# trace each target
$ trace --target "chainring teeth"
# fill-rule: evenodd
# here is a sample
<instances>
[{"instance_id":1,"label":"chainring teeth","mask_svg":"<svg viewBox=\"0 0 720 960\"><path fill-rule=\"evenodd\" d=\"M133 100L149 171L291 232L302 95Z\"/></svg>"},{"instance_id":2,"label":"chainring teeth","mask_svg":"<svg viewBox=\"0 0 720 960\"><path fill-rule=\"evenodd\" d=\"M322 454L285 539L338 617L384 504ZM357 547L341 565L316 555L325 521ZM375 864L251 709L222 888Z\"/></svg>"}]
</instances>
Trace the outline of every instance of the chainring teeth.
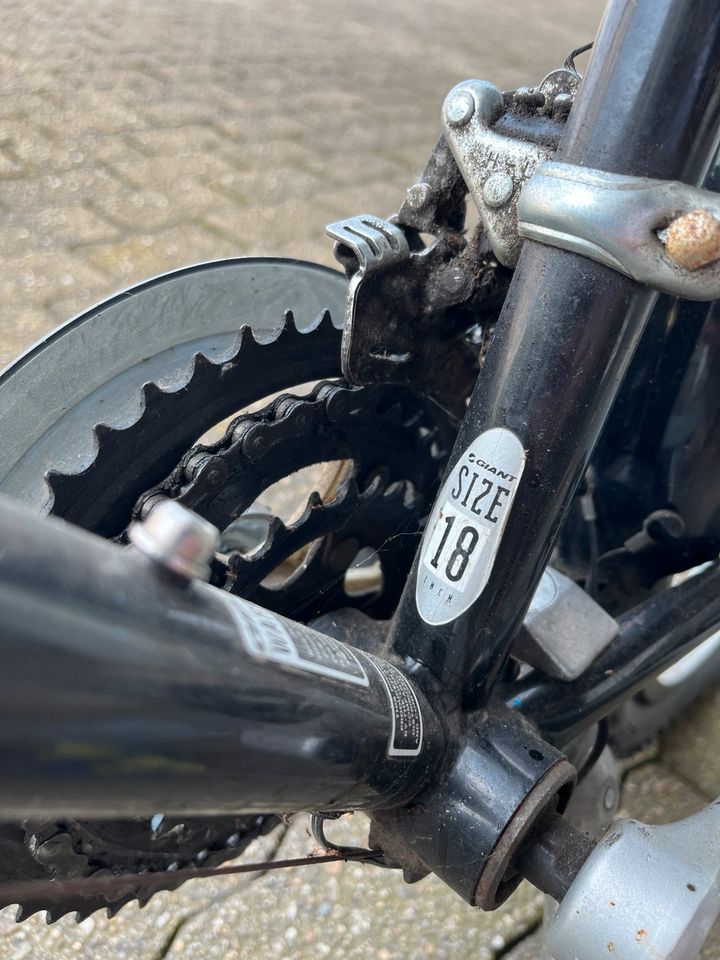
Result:
<instances>
[{"instance_id":1,"label":"chainring teeth","mask_svg":"<svg viewBox=\"0 0 720 960\"><path fill-rule=\"evenodd\" d=\"M312 490L299 517L286 523L278 516L271 522L265 542L252 556L231 552L224 567L214 562L214 582L272 608L307 619L339 606L360 606L375 617L388 616L402 588L418 542L427 503L437 485L455 430L443 414L405 388L388 385L357 387L323 377L339 375L340 333L325 310L309 328L298 330L291 311L273 336L259 339L249 327L242 328L229 355L216 360L196 352L180 380L171 385L148 382L141 388L135 419L123 425L100 423L93 430L93 460L76 473L47 472L52 512L106 536L120 536L133 516L146 515L161 498L176 497L224 529L270 486L310 464L351 461L353 466L326 500L318 490ZM371 548L381 560L381 592L356 599L347 594L343 572L334 568L334 551L352 563L353 544ZM63 878L74 870L92 874L125 861L108 847L88 854L61 838L45 850ZM145 903L153 893L138 881L132 892L80 901L69 895L49 905L49 923L72 911L82 918L103 907L111 916L133 899ZM285 559L307 547L308 563L277 589L262 583ZM261 410L235 416L217 443L197 443L207 430L269 394L276 394ZM297 374L296 383L319 381L306 397L288 392L288 369ZM168 872L166 889L175 888L171 868L189 863L181 852L169 863L170 852L160 866ZM223 848L198 851L206 864L235 854ZM30 902L19 905L19 919L48 907L46 903ZM274 819L259 818L251 837L269 828ZM153 863L140 860L136 866L154 873Z\"/></svg>"},{"instance_id":2,"label":"chainring teeth","mask_svg":"<svg viewBox=\"0 0 720 960\"><path fill-rule=\"evenodd\" d=\"M233 818L215 818L199 821L192 819L180 822L176 850L149 851L154 833L150 820L137 819L128 823L136 835L137 849L95 833L102 825L72 820L26 823L24 835L14 841L14 850L3 845L4 867L9 855L17 862L20 875L25 878L36 873L39 879L57 879L58 892L51 902L28 900L18 904L15 918L18 923L39 912L46 911L46 922L50 925L71 912L79 923L99 910L105 910L108 917L113 917L130 902L137 901L142 908L159 889L174 890L185 881L172 878L175 871L198 864L214 866L239 855L252 840L269 832L278 822L278 818L249 815ZM62 893L62 879L107 876L116 875L121 885L117 893L84 897ZM163 886L143 887L141 878L129 893L126 884L122 882L123 875L154 874L163 872ZM0 883L0 907L10 906L14 902L3 897ZM112 870L107 864L113 862Z\"/></svg>"},{"instance_id":3,"label":"chainring teeth","mask_svg":"<svg viewBox=\"0 0 720 960\"><path fill-rule=\"evenodd\" d=\"M377 476L364 490L359 490L352 474L332 500L324 503L318 495L295 523L288 526L276 517L270 528L265 544L249 557L235 552L229 556L226 588L278 612L309 620L338 607L358 607L381 618L389 615L401 591L421 533L426 501L409 482L397 481L388 486ZM352 594L348 593L345 577L355 555L362 549L370 549L381 570L381 583ZM264 581L304 544L309 544L306 560L274 587Z\"/></svg>"},{"instance_id":4,"label":"chainring teeth","mask_svg":"<svg viewBox=\"0 0 720 960\"><path fill-rule=\"evenodd\" d=\"M170 386L161 387L151 381L143 385L135 417L130 422L119 424L99 424L93 429L91 458L77 472L71 473L50 469L44 474L48 492L46 510L106 536L116 536L130 522L133 503L154 481L138 486L129 502L109 503L106 478L115 474L129 485L156 466L161 477L167 474L197 437L247 402L243 395L253 375L263 368L267 352L280 349L288 356L308 354L308 343L317 343L313 359L338 351L341 333L333 324L328 310L319 312L314 322L300 330L291 311L286 311L282 324L268 336L258 337L250 326L242 327L229 354L215 360L197 352L178 381ZM137 464L127 462L126 450L135 442L150 447L148 436L161 446L168 441L159 426L173 415L180 428L172 450L167 455L168 467L162 468L162 457L155 461L147 455ZM182 430L190 409L199 425ZM210 394L209 402L192 405L197 394ZM231 398L237 393L241 395L236 404ZM88 505L89 500L97 503L95 510Z\"/></svg>"},{"instance_id":5,"label":"chainring teeth","mask_svg":"<svg viewBox=\"0 0 720 960\"><path fill-rule=\"evenodd\" d=\"M288 525L278 516L272 517L265 541L256 551L247 556L236 551L230 554L227 565L229 578L228 587L233 592L240 592L267 575L291 554L326 533L339 531L355 511L365 508L386 492L379 477L374 478L363 491L358 488L356 471L353 471L330 501L325 501L317 490L313 490L301 515L292 523Z\"/></svg>"}]
</instances>

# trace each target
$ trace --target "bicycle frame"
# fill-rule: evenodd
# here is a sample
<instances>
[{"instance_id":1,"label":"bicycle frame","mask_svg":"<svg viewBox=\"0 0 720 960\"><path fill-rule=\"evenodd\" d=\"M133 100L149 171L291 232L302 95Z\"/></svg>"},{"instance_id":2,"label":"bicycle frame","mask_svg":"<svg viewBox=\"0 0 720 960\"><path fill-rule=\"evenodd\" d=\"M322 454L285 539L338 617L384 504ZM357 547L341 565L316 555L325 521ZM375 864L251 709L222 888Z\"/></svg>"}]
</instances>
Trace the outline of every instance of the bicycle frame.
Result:
<instances>
[{"instance_id":1,"label":"bicycle frame","mask_svg":"<svg viewBox=\"0 0 720 960\"><path fill-rule=\"evenodd\" d=\"M502 429L519 443L514 495L495 505L501 528L486 583L466 608L446 623L421 615L417 601L421 562L417 557L381 656L357 626L355 652L305 627L286 622L212 589L156 574L129 552L0 502L0 600L6 625L0 643L6 690L0 741L0 808L7 817L56 814L135 815L148 810L201 814L223 811L401 809L442 782L443 798L460 796L462 770L477 772L478 800L462 814L468 832L482 820L478 850L489 861L496 854L509 823L534 798L521 830L529 830L536 812L570 783L570 765L551 744L563 745L720 625L719 565L627 614L616 640L580 679L571 683L531 680L497 686L515 636L554 547L564 519L658 295L654 291L577 255L526 240L492 345L458 434L446 477L488 431ZM608 171L701 183L708 173L720 126L720 11L712 0L639 0L631 6L617 0L608 7L587 72L558 150L557 160ZM451 834L467 835L451 819L427 821L435 835L421 857L470 901L491 907L506 895L500 884L507 861L500 859L487 890L467 864L458 875ZM510 757L521 742L525 759L487 767L489 753ZM409 838L424 815L391 823ZM282 644L311 651L290 664ZM521 718L531 717L550 744Z\"/></svg>"},{"instance_id":2,"label":"bicycle frame","mask_svg":"<svg viewBox=\"0 0 720 960\"><path fill-rule=\"evenodd\" d=\"M459 432L450 468L484 430L500 426L510 430L521 440L527 459L487 585L470 608L446 626L431 626L418 615L415 598L417 563L394 622L393 639L396 652L419 658L449 686L464 690L467 705L481 705L488 697L553 548L561 524L658 294L577 255L526 241L501 315L491 349ZM641 2L637 4L612 3L608 9L583 84L558 150L557 159L579 165L635 175L701 182L714 154L718 120L717 59L710 39L720 28L717 10L708 4ZM662 131L662 146L658 149L650 131Z\"/></svg>"}]
</instances>

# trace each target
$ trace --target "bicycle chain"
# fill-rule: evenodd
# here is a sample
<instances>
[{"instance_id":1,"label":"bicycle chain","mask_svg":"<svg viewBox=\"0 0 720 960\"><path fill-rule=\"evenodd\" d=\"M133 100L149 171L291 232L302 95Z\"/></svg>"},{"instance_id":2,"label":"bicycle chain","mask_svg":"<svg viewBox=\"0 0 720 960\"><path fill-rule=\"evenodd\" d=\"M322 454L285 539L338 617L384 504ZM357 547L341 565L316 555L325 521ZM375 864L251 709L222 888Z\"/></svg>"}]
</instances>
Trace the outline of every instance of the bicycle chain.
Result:
<instances>
[{"instance_id":1,"label":"bicycle chain","mask_svg":"<svg viewBox=\"0 0 720 960\"><path fill-rule=\"evenodd\" d=\"M193 446L166 481L146 493L136 505L135 514L144 518L160 500L173 497L223 530L244 513L269 486L307 466L330 461L352 461L353 466L332 500L326 503L314 492L300 518L289 526L276 517L260 550L248 557L235 550L225 564L215 564L213 583L280 612L296 615L304 599L303 619L310 619L339 606L359 606L376 616L389 616L403 586L421 528L421 519L432 501L453 437L453 427L439 409L402 387L381 386L353 387L343 383L321 382L306 398L283 394L260 411L233 419L219 442ZM347 593L340 582L350 559L348 542L377 551L384 573L382 596L359 599ZM302 566L279 588L266 587L262 581L287 558L309 542L313 545Z\"/></svg>"}]
</instances>

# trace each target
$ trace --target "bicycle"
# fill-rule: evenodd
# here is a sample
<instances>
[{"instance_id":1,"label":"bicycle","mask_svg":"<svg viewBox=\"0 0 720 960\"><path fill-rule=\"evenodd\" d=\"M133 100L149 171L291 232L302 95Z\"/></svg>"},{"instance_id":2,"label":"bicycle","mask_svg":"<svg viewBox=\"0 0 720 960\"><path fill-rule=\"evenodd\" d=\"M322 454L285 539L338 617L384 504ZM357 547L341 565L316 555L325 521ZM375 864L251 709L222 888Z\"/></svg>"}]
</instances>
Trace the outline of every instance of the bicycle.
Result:
<instances>
[{"instance_id":1,"label":"bicycle","mask_svg":"<svg viewBox=\"0 0 720 960\"><path fill-rule=\"evenodd\" d=\"M720 247L720 207L715 199L719 14L709 2L611 3L582 83L574 56L535 87L503 93L487 81L465 81L449 93L442 110L443 135L395 218L357 217L328 227L344 274L295 261L237 260L192 267L138 286L71 321L9 367L0 379L2 474L0 508L5 711L0 804L6 819L34 818L32 829L7 828L1 903L84 915L175 887L186 879L243 868L218 866L278 823L277 812L308 810L323 856L401 870L410 883L433 872L472 905L493 910L526 877L561 904L550 922L549 943L556 960L577 956L694 956L717 911L717 806L667 829L624 821L606 828L610 810L577 827L572 800L598 776L607 740L621 749L637 745L718 674L717 507L708 479L715 447L712 365ZM334 464L297 519L282 520L262 502L275 483L318 462ZM353 809L370 813L368 849L332 847L325 822ZM154 809L184 828L155 844ZM692 650L679 683L662 683L665 670ZM274 400L232 419L219 440L205 431L274 394ZM464 233L468 194L481 217L473 236ZM236 329L238 317L261 316L260 333ZM307 395L286 391L316 381Z\"/></svg>"}]
</instances>

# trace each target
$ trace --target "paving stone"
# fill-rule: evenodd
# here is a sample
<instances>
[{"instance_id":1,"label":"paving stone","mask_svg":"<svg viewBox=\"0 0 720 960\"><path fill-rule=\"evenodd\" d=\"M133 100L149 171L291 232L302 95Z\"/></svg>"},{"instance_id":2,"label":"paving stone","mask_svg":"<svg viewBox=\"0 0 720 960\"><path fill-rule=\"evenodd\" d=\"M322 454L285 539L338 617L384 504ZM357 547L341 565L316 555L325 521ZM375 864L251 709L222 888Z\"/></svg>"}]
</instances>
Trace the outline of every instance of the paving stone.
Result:
<instances>
[{"instance_id":1,"label":"paving stone","mask_svg":"<svg viewBox=\"0 0 720 960\"><path fill-rule=\"evenodd\" d=\"M105 241L117 235L117 228L112 225L82 204L76 204L72 206L57 206L38 211L30 221L41 246L60 243L73 247L79 244L93 244Z\"/></svg>"},{"instance_id":2,"label":"paving stone","mask_svg":"<svg viewBox=\"0 0 720 960\"><path fill-rule=\"evenodd\" d=\"M13 330L15 311L28 309L35 302L43 302L54 295L80 294L95 289L103 277L76 256L61 250L44 251L39 250L17 258L3 258L0 282L0 297L11 321L6 326Z\"/></svg>"},{"instance_id":3,"label":"paving stone","mask_svg":"<svg viewBox=\"0 0 720 960\"><path fill-rule=\"evenodd\" d=\"M239 250L237 242L219 235L207 228L196 224L188 223L160 231L139 234L107 244L88 246L87 259L92 266L119 281L122 286L139 282L156 272L161 272L183 266L191 262L241 255L247 250Z\"/></svg>"},{"instance_id":4,"label":"paving stone","mask_svg":"<svg viewBox=\"0 0 720 960\"><path fill-rule=\"evenodd\" d=\"M212 153L225 146L223 138L211 127L201 124L187 124L175 127L161 127L133 134L130 141L136 145L141 152L159 157L181 158Z\"/></svg>"},{"instance_id":5,"label":"paving stone","mask_svg":"<svg viewBox=\"0 0 720 960\"><path fill-rule=\"evenodd\" d=\"M11 136L5 141L7 150L15 160L15 167L13 171L8 171L8 175L32 177L47 173L68 170L81 165L86 159L85 154L77 149L72 139L59 144L54 136L52 129L46 132L40 123L33 121L24 124L22 128L13 130Z\"/></svg>"},{"instance_id":6,"label":"paving stone","mask_svg":"<svg viewBox=\"0 0 720 960\"><path fill-rule=\"evenodd\" d=\"M89 203L101 197L106 202L124 192L132 193L102 165L78 169L47 172L40 176L29 176L0 180L0 205L14 213L23 214L29 219L34 211L47 209L54 206L66 206L72 203Z\"/></svg>"},{"instance_id":7,"label":"paving stone","mask_svg":"<svg viewBox=\"0 0 720 960\"><path fill-rule=\"evenodd\" d=\"M682 818L696 812L704 806L707 801L699 791L693 788L690 784L674 775L665 765L657 762L649 762L631 771L624 777L620 815L643 820L649 823L665 823Z\"/></svg>"},{"instance_id":8,"label":"paving stone","mask_svg":"<svg viewBox=\"0 0 720 960\"><path fill-rule=\"evenodd\" d=\"M662 756L665 763L705 795L708 800L720 796L720 752L717 747L720 742L720 690L715 690L703 696L687 710L681 719L670 728L663 738Z\"/></svg>"},{"instance_id":9,"label":"paving stone","mask_svg":"<svg viewBox=\"0 0 720 960\"><path fill-rule=\"evenodd\" d=\"M138 189L129 188L124 191L95 196L90 203L100 214L128 234L138 231L158 231L194 218L212 208L217 202L213 193L199 183L183 181L171 192L156 188L152 183Z\"/></svg>"},{"instance_id":10,"label":"paving stone","mask_svg":"<svg viewBox=\"0 0 720 960\"><path fill-rule=\"evenodd\" d=\"M6 327L0 330L0 370L7 364L26 349L26 347L56 326L54 319L44 310L32 307L28 309L19 308L15 313L12 328Z\"/></svg>"}]
</instances>

